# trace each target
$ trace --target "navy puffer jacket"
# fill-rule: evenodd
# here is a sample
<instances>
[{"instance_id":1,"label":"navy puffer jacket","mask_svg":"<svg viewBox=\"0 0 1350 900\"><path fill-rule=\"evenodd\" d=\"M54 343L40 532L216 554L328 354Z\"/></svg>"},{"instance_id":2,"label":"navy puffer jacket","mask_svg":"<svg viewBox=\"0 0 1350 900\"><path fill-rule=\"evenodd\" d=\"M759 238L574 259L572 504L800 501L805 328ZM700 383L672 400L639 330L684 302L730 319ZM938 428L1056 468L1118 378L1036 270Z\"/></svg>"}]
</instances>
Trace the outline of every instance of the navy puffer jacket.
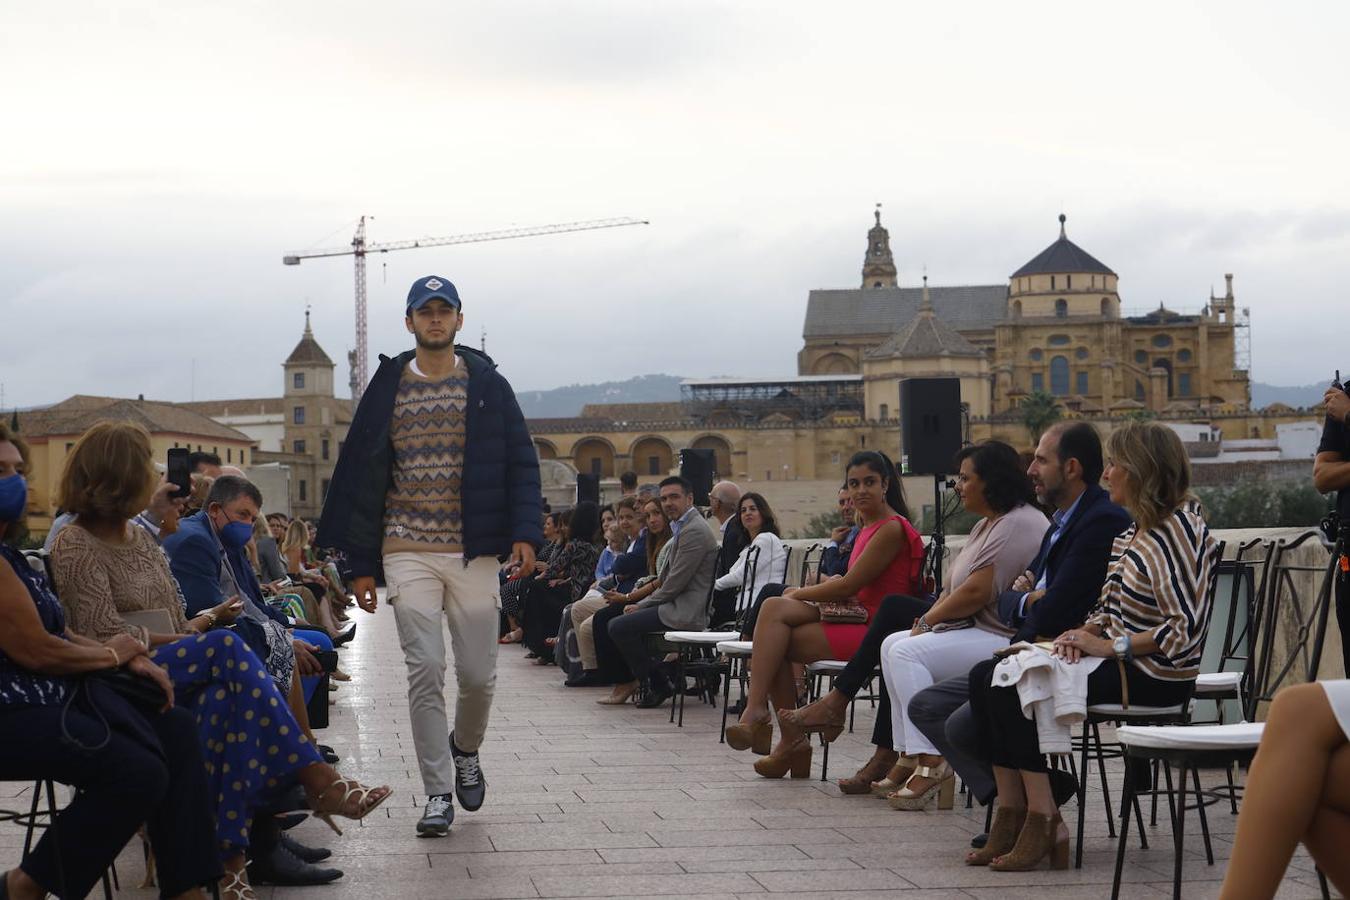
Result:
<instances>
[{"instance_id":1,"label":"navy puffer jacket","mask_svg":"<svg viewBox=\"0 0 1350 900\"><path fill-rule=\"evenodd\" d=\"M507 557L514 542L526 542L537 548L543 543L541 486L537 454L512 389L488 356L471 348L457 345L456 352L465 360L469 373L466 421L466 441L461 503L465 560L480 556ZM354 577L374 575L381 555L385 502L391 479L393 451L390 441L390 423L401 374L415 352L410 350L391 358L380 355L381 363L361 399L338 460L320 520L316 544L346 552Z\"/></svg>"}]
</instances>

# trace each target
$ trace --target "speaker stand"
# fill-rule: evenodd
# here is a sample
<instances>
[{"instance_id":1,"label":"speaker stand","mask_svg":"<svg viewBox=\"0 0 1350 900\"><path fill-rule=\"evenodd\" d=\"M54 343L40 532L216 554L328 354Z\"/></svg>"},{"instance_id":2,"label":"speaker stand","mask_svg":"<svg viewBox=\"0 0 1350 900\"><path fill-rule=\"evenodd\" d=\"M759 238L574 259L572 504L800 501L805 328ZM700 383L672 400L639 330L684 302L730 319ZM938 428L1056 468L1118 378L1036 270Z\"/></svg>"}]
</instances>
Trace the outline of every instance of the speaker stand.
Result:
<instances>
[{"instance_id":1,"label":"speaker stand","mask_svg":"<svg viewBox=\"0 0 1350 900\"><path fill-rule=\"evenodd\" d=\"M930 552L933 556L934 562L933 570L934 576L934 598L940 598L942 594L943 562L945 555L945 514L943 493L945 486L945 476L939 474L934 476L935 490L935 525L930 546Z\"/></svg>"}]
</instances>

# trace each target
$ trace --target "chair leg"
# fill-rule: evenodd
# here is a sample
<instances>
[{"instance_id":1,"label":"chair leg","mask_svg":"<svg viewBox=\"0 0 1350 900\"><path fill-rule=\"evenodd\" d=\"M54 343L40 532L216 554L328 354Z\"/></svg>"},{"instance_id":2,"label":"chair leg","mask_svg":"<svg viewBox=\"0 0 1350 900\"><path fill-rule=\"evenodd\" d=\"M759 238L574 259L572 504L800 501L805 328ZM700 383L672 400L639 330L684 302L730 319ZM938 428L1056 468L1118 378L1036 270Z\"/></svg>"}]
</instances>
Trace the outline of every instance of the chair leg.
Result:
<instances>
[{"instance_id":1,"label":"chair leg","mask_svg":"<svg viewBox=\"0 0 1350 900\"><path fill-rule=\"evenodd\" d=\"M1191 773L1196 797L1196 801L1206 853L1207 861L1210 866L1214 866L1214 859L1208 827L1206 805L1200 782L1198 769L1192 769Z\"/></svg>"},{"instance_id":2,"label":"chair leg","mask_svg":"<svg viewBox=\"0 0 1350 900\"><path fill-rule=\"evenodd\" d=\"M1318 877L1322 900L1330 900L1330 895L1328 883L1325 875L1318 866L1316 873Z\"/></svg>"},{"instance_id":3,"label":"chair leg","mask_svg":"<svg viewBox=\"0 0 1350 900\"><path fill-rule=\"evenodd\" d=\"M36 781L33 790L33 800L31 806L26 829L23 853L24 858L28 855L32 846L34 833L37 827L36 820L44 786L44 781Z\"/></svg>"},{"instance_id":4,"label":"chair leg","mask_svg":"<svg viewBox=\"0 0 1350 900\"><path fill-rule=\"evenodd\" d=\"M682 648L678 652L676 663L675 694L671 700L671 707L669 719L669 723L675 723L677 706L679 706L682 722L683 702L685 691L684 662L684 652Z\"/></svg>"},{"instance_id":5,"label":"chair leg","mask_svg":"<svg viewBox=\"0 0 1350 900\"><path fill-rule=\"evenodd\" d=\"M1174 830L1174 873L1173 896L1174 900L1181 900L1181 893L1182 873L1184 858L1184 834L1187 790L1186 781L1188 767L1184 762L1180 768L1178 779L1179 796L1176 805L1176 824Z\"/></svg>"},{"instance_id":6,"label":"chair leg","mask_svg":"<svg viewBox=\"0 0 1350 900\"><path fill-rule=\"evenodd\" d=\"M64 873L65 869L62 861L61 844L58 826L54 784L53 780L47 779L45 783L48 802L49 822L48 827L53 849L53 855L58 873ZM63 874L57 874L60 882L58 896L63 897L67 895Z\"/></svg>"},{"instance_id":7,"label":"chair leg","mask_svg":"<svg viewBox=\"0 0 1350 900\"><path fill-rule=\"evenodd\" d=\"M725 743L725 732L729 706L730 689L734 667L734 660L728 657L728 664L723 686L723 699L721 715L721 724L719 738L719 743Z\"/></svg>"},{"instance_id":8,"label":"chair leg","mask_svg":"<svg viewBox=\"0 0 1350 900\"><path fill-rule=\"evenodd\" d=\"M1135 796L1132 783L1127 774L1122 795L1120 836L1118 842L1111 899L1118 900L1120 891L1126 845L1128 841L1130 812L1134 807ZM1081 846L1082 836L1080 825L1078 857L1081 866ZM1080 791L1080 811L1082 800Z\"/></svg>"},{"instance_id":9,"label":"chair leg","mask_svg":"<svg viewBox=\"0 0 1350 900\"><path fill-rule=\"evenodd\" d=\"M1150 826L1156 827L1157 823L1158 799L1158 792L1156 789L1160 772L1161 764L1160 760L1154 759L1152 763L1153 782L1155 789L1152 793L1151 800Z\"/></svg>"},{"instance_id":10,"label":"chair leg","mask_svg":"<svg viewBox=\"0 0 1350 900\"><path fill-rule=\"evenodd\" d=\"M1115 837L1113 812L1110 799L1108 779L1105 766L1105 753L1100 737L1100 732L1098 723L1092 723L1092 737L1103 794L1103 800L1106 810L1106 816L1108 823L1108 833L1110 837Z\"/></svg>"},{"instance_id":11,"label":"chair leg","mask_svg":"<svg viewBox=\"0 0 1350 900\"><path fill-rule=\"evenodd\" d=\"M1138 828L1141 849L1148 849L1148 845L1147 836L1144 825L1144 818L1140 807L1137 792L1133 800L1134 813Z\"/></svg>"},{"instance_id":12,"label":"chair leg","mask_svg":"<svg viewBox=\"0 0 1350 900\"><path fill-rule=\"evenodd\" d=\"M1086 784L1088 773L1089 724L1085 719L1082 729L1081 760L1077 770L1080 776L1078 780L1076 844L1075 849L1075 868L1082 868L1083 842L1085 827L1086 803Z\"/></svg>"},{"instance_id":13,"label":"chair leg","mask_svg":"<svg viewBox=\"0 0 1350 900\"><path fill-rule=\"evenodd\" d=\"M1234 764L1230 764L1225 770L1231 809L1233 815L1238 815L1238 809L1236 793L1237 789L1233 775Z\"/></svg>"}]
</instances>

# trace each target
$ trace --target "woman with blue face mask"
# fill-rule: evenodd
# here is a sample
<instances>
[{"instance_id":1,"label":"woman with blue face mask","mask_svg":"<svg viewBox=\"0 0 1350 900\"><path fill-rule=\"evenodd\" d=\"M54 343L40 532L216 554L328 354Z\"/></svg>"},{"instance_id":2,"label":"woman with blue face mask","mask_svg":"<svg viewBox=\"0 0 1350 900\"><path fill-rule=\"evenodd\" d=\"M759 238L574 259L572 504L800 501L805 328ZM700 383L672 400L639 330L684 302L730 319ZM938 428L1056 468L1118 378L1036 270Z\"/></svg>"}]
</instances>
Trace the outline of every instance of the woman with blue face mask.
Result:
<instances>
[{"instance_id":1,"label":"woman with blue face mask","mask_svg":"<svg viewBox=\"0 0 1350 900\"><path fill-rule=\"evenodd\" d=\"M145 531L130 524L129 517L144 506L159 480L151 461L150 437L138 424L105 422L86 431L68 455L60 484L60 503L77 516L57 537L51 558L57 587L74 630L92 638L132 637L167 676L169 701L190 710L195 718L215 813L217 848L227 874L223 894L230 900L253 898L244 869L252 811L271 795L294 781L302 786L316 815L332 824L332 815L361 819L389 796L388 787L370 789L342 776L322 760L313 742L305 735L267 666L240 636L222 627L222 619L210 608L190 619L164 553ZM227 512L225 503L213 502L207 508L224 547L237 550L252 537L252 525ZM155 610L167 617L167 624L149 629L129 623L124 615ZM243 617L242 603L231 597L231 613Z\"/></svg>"},{"instance_id":2,"label":"woman with blue face mask","mask_svg":"<svg viewBox=\"0 0 1350 900\"><path fill-rule=\"evenodd\" d=\"M8 543L20 534L27 501L26 446L0 422L0 553L0 733L16 739L0 740L0 780L27 781L49 778L78 788L73 800L16 868L0 874L0 896L22 900L54 893L64 897L88 895L142 822L155 849L165 860L160 872L161 896L201 898L201 886L216 881L220 874L207 777L191 712L170 706L158 709L136 705L83 675L119 671L163 687L168 681L132 637L120 634L101 644L68 631L64 613L45 577ZM58 833L66 852L59 855L55 846Z\"/></svg>"}]
</instances>

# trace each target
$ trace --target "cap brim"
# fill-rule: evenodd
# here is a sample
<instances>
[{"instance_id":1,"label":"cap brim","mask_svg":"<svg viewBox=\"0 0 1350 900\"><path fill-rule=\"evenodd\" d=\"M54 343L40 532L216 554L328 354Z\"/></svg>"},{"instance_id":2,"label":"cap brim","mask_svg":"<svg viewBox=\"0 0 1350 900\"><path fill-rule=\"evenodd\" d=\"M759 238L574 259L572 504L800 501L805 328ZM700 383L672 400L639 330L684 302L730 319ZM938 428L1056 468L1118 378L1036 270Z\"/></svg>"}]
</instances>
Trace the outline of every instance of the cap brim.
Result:
<instances>
[{"instance_id":1,"label":"cap brim","mask_svg":"<svg viewBox=\"0 0 1350 900\"><path fill-rule=\"evenodd\" d=\"M452 307L457 311L460 311L462 307L459 301L453 298L438 294L425 296L420 298L408 305L407 310L414 310L419 308L434 300L442 300Z\"/></svg>"}]
</instances>

